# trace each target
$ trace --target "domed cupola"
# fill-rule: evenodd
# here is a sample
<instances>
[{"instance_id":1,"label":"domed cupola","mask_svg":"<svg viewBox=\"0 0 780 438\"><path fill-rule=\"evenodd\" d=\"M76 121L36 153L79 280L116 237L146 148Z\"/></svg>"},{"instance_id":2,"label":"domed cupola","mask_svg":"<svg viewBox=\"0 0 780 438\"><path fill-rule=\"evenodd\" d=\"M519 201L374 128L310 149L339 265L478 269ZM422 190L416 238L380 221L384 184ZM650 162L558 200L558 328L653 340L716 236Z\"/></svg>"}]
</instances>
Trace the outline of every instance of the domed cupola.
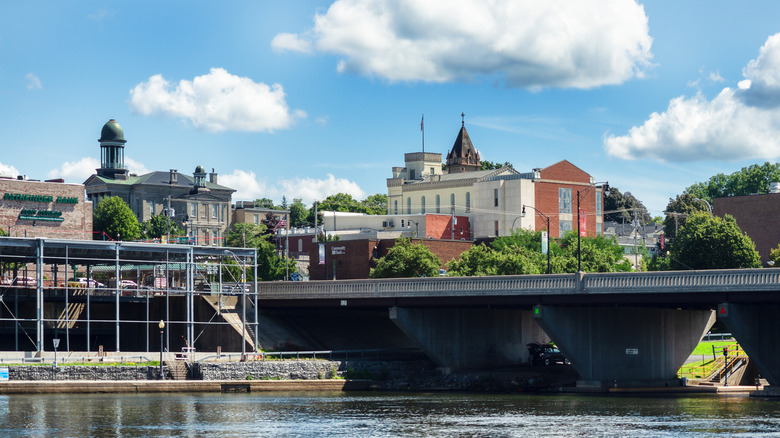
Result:
<instances>
[{"instance_id":1,"label":"domed cupola","mask_svg":"<svg viewBox=\"0 0 780 438\"><path fill-rule=\"evenodd\" d=\"M208 192L210 190L206 186L206 172L204 166L198 165L195 170L193 174L194 180L193 188L190 193L193 194L204 192Z\"/></svg>"},{"instance_id":2,"label":"domed cupola","mask_svg":"<svg viewBox=\"0 0 780 438\"><path fill-rule=\"evenodd\" d=\"M111 119L102 127L101 136L98 140L101 148L101 166L97 171L99 176L117 179L127 179L128 171L124 165L124 146L126 142L122 128L116 120Z\"/></svg>"}]
</instances>

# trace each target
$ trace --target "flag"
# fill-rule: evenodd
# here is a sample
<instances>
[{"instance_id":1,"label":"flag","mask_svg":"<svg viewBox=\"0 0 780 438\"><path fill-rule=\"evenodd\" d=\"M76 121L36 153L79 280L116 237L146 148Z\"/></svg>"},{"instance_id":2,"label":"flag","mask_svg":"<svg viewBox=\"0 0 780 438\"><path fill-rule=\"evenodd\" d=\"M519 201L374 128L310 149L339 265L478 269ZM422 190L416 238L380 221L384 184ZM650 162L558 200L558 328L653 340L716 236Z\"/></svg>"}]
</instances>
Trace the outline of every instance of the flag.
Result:
<instances>
[{"instance_id":1,"label":"flag","mask_svg":"<svg viewBox=\"0 0 780 438\"><path fill-rule=\"evenodd\" d=\"M580 236L584 236L583 237L587 236L587 214L585 210L581 209L580 210L580 219L579 217L580 223Z\"/></svg>"},{"instance_id":2,"label":"flag","mask_svg":"<svg viewBox=\"0 0 780 438\"><path fill-rule=\"evenodd\" d=\"M421 131L425 130L424 129L424 113L421 119Z\"/></svg>"}]
</instances>

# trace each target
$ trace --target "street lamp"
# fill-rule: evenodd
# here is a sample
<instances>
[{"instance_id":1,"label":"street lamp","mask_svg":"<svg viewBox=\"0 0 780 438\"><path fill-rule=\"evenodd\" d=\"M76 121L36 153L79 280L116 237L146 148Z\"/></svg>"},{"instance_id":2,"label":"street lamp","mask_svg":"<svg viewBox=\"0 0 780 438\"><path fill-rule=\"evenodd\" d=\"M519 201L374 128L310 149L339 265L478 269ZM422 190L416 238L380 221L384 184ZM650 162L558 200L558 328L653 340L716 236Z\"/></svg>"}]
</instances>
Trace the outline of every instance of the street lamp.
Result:
<instances>
[{"instance_id":1,"label":"street lamp","mask_svg":"<svg viewBox=\"0 0 780 438\"><path fill-rule=\"evenodd\" d=\"M165 323L163 320L159 320L158 326L160 330L160 358L159 371L160 379L164 380L163 367L163 337L165 325Z\"/></svg>"},{"instance_id":2,"label":"street lamp","mask_svg":"<svg viewBox=\"0 0 780 438\"><path fill-rule=\"evenodd\" d=\"M578 260L578 272L582 272L581 265L581 213L580 204L581 194L586 192L594 187L597 187L596 184L603 184L602 188L603 188L605 196L609 194L609 185L607 181L603 183L595 183L590 185L584 189L580 190L577 190L577 228L578 246L577 250Z\"/></svg>"},{"instance_id":3,"label":"street lamp","mask_svg":"<svg viewBox=\"0 0 780 438\"><path fill-rule=\"evenodd\" d=\"M246 356L246 297L245 280L246 272L245 265L241 263L235 253L229 250L224 250L224 253L232 256L241 269L241 280L242 302L241 306L242 310L242 338L241 342L242 348L242 360L245 360Z\"/></svg>"},{"instance_id":4,"label":"street lamp","mask_svg":"<svg viewBox=\"0 0 780 438\"><path fill-rule=\"evenodd\" d=\"M53 338L54 353L53 372L54 376L54 380L56 380L57 366L57 349L59 345L61 339L57 338Z\"/></svg>"},{"instance_id":5,"label":"street lamp","mask_svg":"<svg viewBox=\"0 0 780 438\"><path fill-rule=\"evenodd\" d=\"M707 205L709 212L711 216L713 215L712 206L709 201L699 198L695 198L696 201L700 201L705 203Z\"/></svg>"},{"instance_id":6,"label":"street lamp","mask_svg":"<svg viewBox=\"0 0 780 438\"><path fill-rule=\"evenodd\" d=\"M539 215L546 219L547 227L547 274L551 274L551 270L550 255L551 251L550 244L550 217L540 212L539 210L532 206L527 206L532 209ZM523 205L521 215L521 217L525 217L526 213L525 208L526 210L526 205ZM513 222L513 228L514 226L514 220Z\"/></svg>"}]
</instances>

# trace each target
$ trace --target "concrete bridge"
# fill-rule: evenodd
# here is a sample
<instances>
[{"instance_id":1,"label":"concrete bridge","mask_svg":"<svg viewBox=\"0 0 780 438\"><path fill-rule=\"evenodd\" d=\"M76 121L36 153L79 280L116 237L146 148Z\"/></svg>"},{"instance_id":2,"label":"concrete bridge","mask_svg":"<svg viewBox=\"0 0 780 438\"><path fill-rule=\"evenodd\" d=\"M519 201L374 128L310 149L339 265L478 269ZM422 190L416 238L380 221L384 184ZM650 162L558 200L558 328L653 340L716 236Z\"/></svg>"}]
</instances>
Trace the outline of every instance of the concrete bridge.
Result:
<instances>
[{"instance_id":1,"label":"concrete bridge","mask_svg":"<svg viewBox=\"0 0 780 438\"><path fill-rule=\"evenodd\" d=\"M780 327L774 320L780 312L780 269L755 269L632 273L610 273L485 277L394 279L379 280L258 283L258 305L261 310L260 325L262 332L263 320L297 319L307 332L328 331L339 325L346 336L392 337L390 329L377 327L367 314L377 311L388 319L443 369L454 370L516 364L527 360L526 343L554 341L581 376L580 386L660 386L676 384L675 374L718 317L734 335L771 385L780 385Z\"/></svg>"}]
</instances>

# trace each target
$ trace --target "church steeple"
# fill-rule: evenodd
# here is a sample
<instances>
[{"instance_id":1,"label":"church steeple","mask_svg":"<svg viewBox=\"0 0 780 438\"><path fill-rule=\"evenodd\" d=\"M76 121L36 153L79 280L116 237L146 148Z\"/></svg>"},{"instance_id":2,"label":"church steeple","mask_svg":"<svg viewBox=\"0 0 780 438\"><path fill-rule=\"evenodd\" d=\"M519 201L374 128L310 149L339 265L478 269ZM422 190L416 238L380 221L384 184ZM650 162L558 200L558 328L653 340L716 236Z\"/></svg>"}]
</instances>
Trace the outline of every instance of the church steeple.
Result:
<instances>
[{"instance_id":1,"label":"church steeple","mask_svg":"<svg viewBox=\"0 0 780 438\"><path fill-rule=\"evenodd\" d=\"M447 171L448 174L466 172L481 170L481 163L479 154L474 147L466 130L465 125L465 114L462 112L462 126L451 150L446 159Z\"/></svg>"},{"instance_id":2,"label":"church steeple","mask_svg":"<svg viewBox=\"0 0 780 438\"><path fill-rule=\"evenodd\" d=\"M124 139L123 130L116 120L111 119L102 127L101 136L98 140L101 148L101 166L97 171L98 176L116 179L127 179L128 171L124 165L124 147L126 140Z\"/></svg>"}]
</instances>

